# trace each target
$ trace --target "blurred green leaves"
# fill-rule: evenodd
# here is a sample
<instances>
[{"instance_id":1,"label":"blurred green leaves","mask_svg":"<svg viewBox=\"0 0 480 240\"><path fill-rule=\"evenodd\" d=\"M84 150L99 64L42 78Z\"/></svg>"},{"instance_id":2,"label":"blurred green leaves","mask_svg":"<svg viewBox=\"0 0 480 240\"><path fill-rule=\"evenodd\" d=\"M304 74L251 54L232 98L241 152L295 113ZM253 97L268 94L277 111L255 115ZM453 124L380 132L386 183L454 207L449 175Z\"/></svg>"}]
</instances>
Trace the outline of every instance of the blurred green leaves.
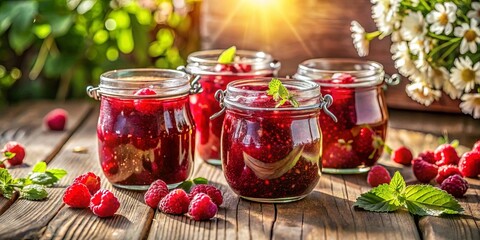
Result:
<instances>
[{"instance_id":1,"label":"blurred green leaves","mask_svg":"<svg viewBox=\"0 0 480 240\"><path fill-rule=\"evenodd\" d=\"M197 29L191 29L192 23L199 20L191 17L199 15L190 13L197 8L198 1L186 0L176 6L172 0L134 0L130 1L110 0L51 0L47 1L29 0L0 0L0 104L32 97L63 99L69 97L85 97L84 89L87 85L98 84L99 74L112 69L139 67L174 68L185 63L184 57L199 46Z\"/></svg>"}]
</instances>

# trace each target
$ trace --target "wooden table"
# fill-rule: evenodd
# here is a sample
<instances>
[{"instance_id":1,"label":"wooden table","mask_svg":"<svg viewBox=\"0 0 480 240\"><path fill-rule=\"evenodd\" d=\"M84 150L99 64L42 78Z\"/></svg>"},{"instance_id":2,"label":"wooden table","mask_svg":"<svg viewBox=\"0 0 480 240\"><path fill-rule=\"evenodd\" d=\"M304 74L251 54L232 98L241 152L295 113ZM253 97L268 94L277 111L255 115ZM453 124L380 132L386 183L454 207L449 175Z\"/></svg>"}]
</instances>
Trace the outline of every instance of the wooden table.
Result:
<instances>
[{"instance_id":1,"label":"wooden table","mask_svg":"<svg viewBox=\"0 0 480 240\"><path fill-rule=\"evenodd\" d=\"M471 184L465 198L460 199L461 204L465 209L465 215L440 217L415 217L404 211L393 213L375 213L359 210L352 207L355 200L361 193L370 189L366 182L366 175L330 175L324 174L314 192L301 201L287 204L261 204L239 199L227 186L221 168L205 164L197 160L194 176L202 176L207 178L224 192L225 201L212 221L196 222L184 216L166 215L145 205L143 201L143 193L114 188L103 178L97 156L96 127L98 115L98 107L95 103L82 101L65 103L43 102L35 102L23 103L5 110L0 119L0 133L2 146L7 140L15 140L25 144L27 153L26 164L9 170L15 177L25 176L37 161L46 161L50 167L65 168L69 173L56 187L48 189L49 199L42 201L27 201L16 197L10 200L0 197L0 239L38 238L43 239L240 239L422 239L480 239L480 181L476 179L467 179ZM70 184L75 177L88 171L92 171L102 176L102 187L112 190L120 200L121 206L117 214L113 218L101 219L96 217L86 209L82 210L69 208L62 203L62 195L66 186ZM404 144L412 148L415 154L426 148L433 149L437 144L437 136L400 129L389 128L387 143L394 147ZM67 130L62 132L46 131L42 126L42 117L54 107L61 107L67 110L70 115ZM392 173L397 170L401 171L408 183L415 183L411 170L392 163L384 155L381 162L388 166ZM87 148L87 153L75 153L72 149L79 146ZM392 124L399 128L398 116L392 115ZM478 121L471 120L471 124L478 126ZM414 123L415 119L410 118L408 123ZM467 151L463 146L459 151Z\"/></svg>"}]
</instances>

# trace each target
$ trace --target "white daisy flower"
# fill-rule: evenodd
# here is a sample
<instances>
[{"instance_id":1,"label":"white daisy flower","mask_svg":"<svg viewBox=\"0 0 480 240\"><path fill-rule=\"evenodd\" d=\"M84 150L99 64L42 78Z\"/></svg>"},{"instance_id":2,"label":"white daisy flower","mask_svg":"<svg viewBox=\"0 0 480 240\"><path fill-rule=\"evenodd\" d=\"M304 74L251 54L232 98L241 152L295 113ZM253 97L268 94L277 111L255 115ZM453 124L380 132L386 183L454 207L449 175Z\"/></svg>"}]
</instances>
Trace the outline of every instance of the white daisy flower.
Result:
<instances>
[{"instance_id":1,"label":"white daisy flower","mask_svg":"<svg viewBox=\"0 0 480 240\"><path fill-rule=\"evenodd\" d=\"M431 39L424 36L418 36L420 37L416 37L412 40L408 42L408 46L412 54L418 55L420 52L429 53L431 49Z\"/></svg>"},{"instance_id":2,"label":"white daisy flower","mask_svg":"<svg viewBox=\"0 0 480 240\"><path fill-rule=\"evenodd\" d=\"M463 38L460 47L460 54L464 54L469 51L473 53L477 53L477 46L480 42L480 29L478 26L478 21L475 19L471 19L470 23L470 27L467 23L462 23L462 25L455 28L454 33L455 36Z\"/></svg>"},{"instance_id":3,"label":"white daisy flower","mask_svg":"<svg viewBox=\"0 0 480 240\"><path fill-rule=\"evenodd\" d=\"M457 7L453 2L447 2L443 4L439 3L435 4L435 10L431 11L426 17L427 22L431 24L430 31L435 33L440 34L444 32L448 35L453 31L453 27L452 23L454 23L457 17L456 15Z\"/></svg>"},{"instance_id":4,"label":"white daisy flower","mask_svg":"<svg viewBox=\"0 0 480 240\"><path fill-rule=\"evenodd\" d=\"M466 57L462 57L464 58L459 58L454 60L454 66L451 71L451 81L457 89L462 91L469 92L474 89L475 83L480 84L480 62L477 62L474 66L470 58Z\"/></svg>"},{"instance_id":5,"label":"white daisy flower","mask_svg":"<svg viewBox=\"0 0 480 240\"><path fill-rule=\"evenodd\" d=\"M351 34L353 41L354 46L357 51L359 56L363 57L368 55L369 51L369 41L367 38L365 30L357 21L352 21L351 24L350 30L352 34Z\"/></svg>"},{"instance_id":6,"label":"white daisy flower","mask_svg":"<svg viewBox=\"0 0 480 240\"><path fill-rule=\"evenodd\" d=\"M441 93L439 90L435 90L426 85L424 82L416 82L406 86L406 92L409 97L418 102L426 106L429 106L433 101L437 100L441 97Z\"/></svg>"},{"instance_id":7,"label":"white daisy flower","mask_svg":"<svg viewBox=\"0 0 480 240\"><path fill-rule=\"evenodd\" d=\"M400 73L404 76L409 77L413 75L418 73L418 69L416 68L414 63L412 59L406 42L398 42L400 43L395 43L391 45L391 48L392 58L395 62L395 68L399 70L399 74Z\"/></svg>"},{"instance_id":8,"label":"white daisy flower","mask_svg":"<svg viewBox=\"0 0 480 240\"><path fill-rule=\"evenodd\" d=\"M417 56L417 58L414 62L414 63L418 70L419 70L422 72L426 72L430 65L427 59L428 57L428 56L424 51L420 51Z\"/></svg>"},{"instance_id":9,"label":"white daisy flower","mask_svg":"<svg viewBox=\"0 0 480 240\"><path fill-rule=\"evenodd\" d=\"M472 115L475 119L480 119L480 93L476 93L474 94L464 94L461 99L463 103L460 103L460 107L463 113Z\"/></svg>"},{"instance_id":10,"label":"white daisy flower","mask_svg":"<svg viewBox=\"0 0 480 240\"><path fill-rule=\"evenodd\" d=\"M376 24L378 29L382 32L381 38L391 34L395 27L398 27L399 21L398 12L400 4L400 0L371 0L372 5L372 16Z\"/></svg>"},{"instance_id":11,"label":"white daisy flower","mask_svg":"<svg viewBox=\"0 0 480 240\"><path fill-rule=\"evenodd\" d=\"M455 87L452 82L451 83L450 79L449 79L444 82L443 81L443 86L442 90L448 95L449 95L450 98L454 100L460 98L460 97L462 94L462 92L456 88Z\"/></svg>"},{"instance_id":12,"label":"white daisy flower","mask_svg":"<svg viewBox=\"0 0 480 240\"><path fill-rule=\"evenodd\" d=\"M426 34L427 30L423 15L419 12L411 12L406 16L404 17L400 31L404 40L410 41L414 39L415 38L421 38Z\"/></svg>"},{"instance_id":13,"label":"white daisy flower","mask_svg":"<svg viewBox=\"0 0 480 240\"><path fill-rule=\"evenodd\" d=\"M474 18L479 21L480 21L480 2L472 2L471 7L472 7L472 11L471 9L467 14L467 17L471 19Z\"/></svg>"},{"instance_id":14,"label":"white daisy flower","mask_svg":"<svg viewBox=\"0 0 480 240\"><path fill-rule=\"evenodd\" d=\"M444 83L450 80L448 79L450 78L448 70L444 67L438 67L440 68L433 67L429 67L427 71L428 80L429 78L431 81L431 85L436 89L441 89Z\"/></svg>"}]
</instances>

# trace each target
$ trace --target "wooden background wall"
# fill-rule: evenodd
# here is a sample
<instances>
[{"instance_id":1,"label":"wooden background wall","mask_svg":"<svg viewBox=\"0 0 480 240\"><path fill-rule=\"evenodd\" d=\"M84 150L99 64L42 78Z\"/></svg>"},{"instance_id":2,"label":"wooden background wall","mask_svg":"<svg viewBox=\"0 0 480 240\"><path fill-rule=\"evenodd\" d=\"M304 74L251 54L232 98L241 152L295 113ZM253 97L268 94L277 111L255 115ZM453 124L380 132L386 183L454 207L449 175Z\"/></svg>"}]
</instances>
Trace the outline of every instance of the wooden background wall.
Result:
<instances>
[{"instance_id":1,"label":"wooden background wall","mask_svg":"<svg viewBox=\"0 0 480 240\"><path fill-rule=\"evenodd\" d=\"M299 63L306 59L324 57L346 57L359 58L353 46L349 28L351 20L358 20L367 31L376 30L375 24L371 18L371 4L369 0L256 0L256 2L266 2L264 6L254 8L252 4L253 0L203 0L201 8L200 29L203 49L225 48L234 45L241 49L261 50L270 53L282 63L281 76L294 74ZM401 85L390 87L387 93L387 103L389 107L396 108L448 112L458 112L458 101L453 101L446 96L427 108L411 100L405 93L405 86L408 80L403 78ZM377 61L383 64L387 73L396 73L390 53L390 38L371 41L370 54L365 59ZM272 1L276 1L276 4L268 5Z\"/></svg>"}]
</instances>

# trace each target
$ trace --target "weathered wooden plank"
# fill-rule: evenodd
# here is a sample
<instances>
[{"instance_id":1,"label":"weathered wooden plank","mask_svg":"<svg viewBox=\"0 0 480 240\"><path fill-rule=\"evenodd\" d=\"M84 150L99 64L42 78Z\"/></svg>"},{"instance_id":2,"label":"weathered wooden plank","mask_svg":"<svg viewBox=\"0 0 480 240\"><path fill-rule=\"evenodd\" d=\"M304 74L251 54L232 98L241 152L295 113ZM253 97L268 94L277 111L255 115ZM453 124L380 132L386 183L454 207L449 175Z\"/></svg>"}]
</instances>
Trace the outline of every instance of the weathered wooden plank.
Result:
<instances>
[{"instance_id":1,"label":"weathered wooden plank","mask_svg":"<svg viewBox=\"0 0 480 240\"><path fill-rule=\"evenodd\" d=\"M26 153L23 165L14 167L9 170L14 177L22 176L28 173L33 165L40 161L50 161L75 130L92 108L88 102L82 101L78 101L62 103L47 101L36 101L34 102L24 102L6 109L6 114L0 117L0 144L2 145L11 140L17 141L24 145ZM55 108L62 108L70 112L65 131L47 131L43 125L43 118L48 112ZM0 196L0 215L15 201L15 198L10 201Z\"/></svg>"}]
</instances>

